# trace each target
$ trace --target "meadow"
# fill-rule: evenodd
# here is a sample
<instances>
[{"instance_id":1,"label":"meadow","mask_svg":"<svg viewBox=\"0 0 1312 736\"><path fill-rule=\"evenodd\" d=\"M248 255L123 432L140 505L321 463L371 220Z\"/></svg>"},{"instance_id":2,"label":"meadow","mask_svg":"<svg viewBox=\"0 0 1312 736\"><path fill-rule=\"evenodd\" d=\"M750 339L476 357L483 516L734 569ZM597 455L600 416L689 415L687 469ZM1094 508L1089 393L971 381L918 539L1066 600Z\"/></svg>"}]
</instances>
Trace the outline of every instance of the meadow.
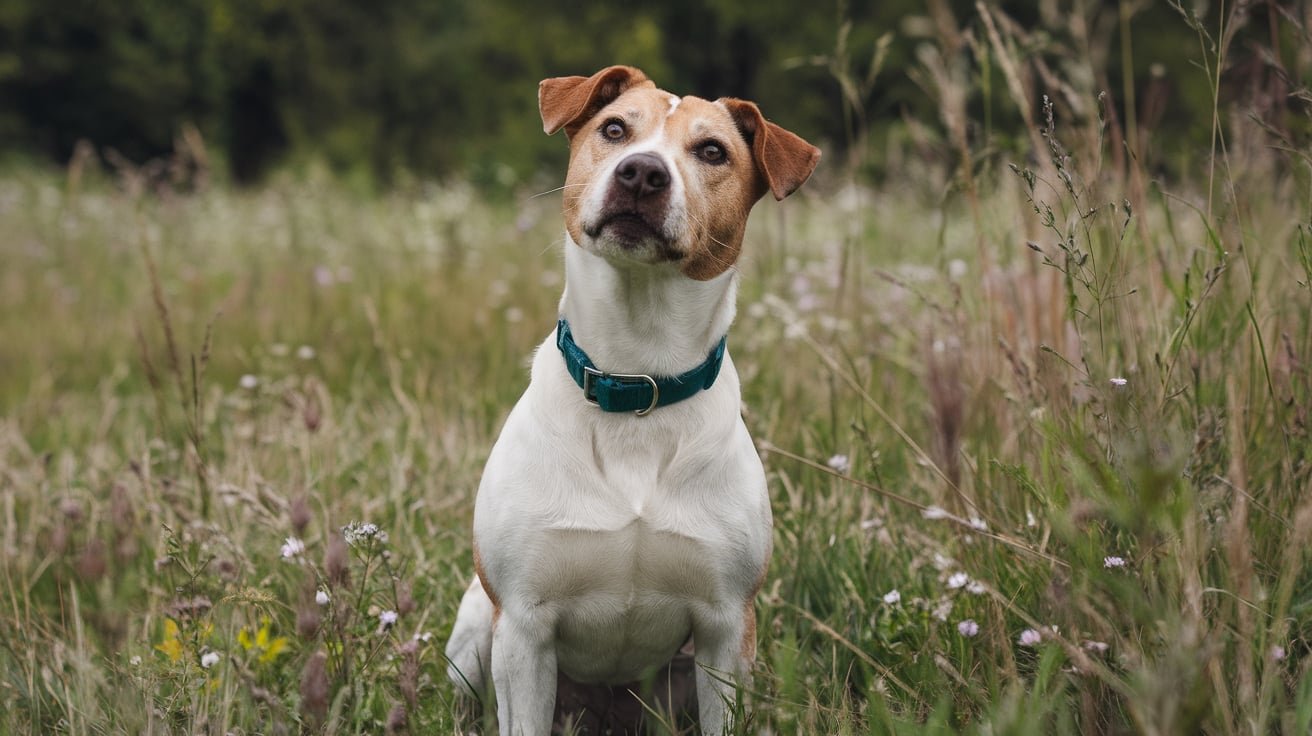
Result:
<instances>
[{"instance_id":1,"label":"meadow","mask_svg":"<svg viewBox=\"0 0 1312 736\"><path fill-rule=\"evenodd\" d=\"M758 603L759 659L737 732L757 734L1308 733L1312 726L1312 576L1306 562L1312 547L1312 205L1307 154L1218 135L1187 178L1156 177L1118 159L1100 118L1069 126L1042 108L1031 118L1032 156L970 150L964 169L907 159L900 174L875 187L834 163L790 200L757 205L740 268L739 314L728 343L743 376L744 415L766 463L775 516L775 557ZM441 651L470 571L471 507L484 457L527 378L527 358L553 324L561 285L559 197L551 179L502 199L459 183L404 182L385 193L366 193L317 169L277 176L258 189L151 187L137 177L18 168L0 176L0 725L3 733L491 733L491 719L456 701Z\"/></svg>"}]
</instances>

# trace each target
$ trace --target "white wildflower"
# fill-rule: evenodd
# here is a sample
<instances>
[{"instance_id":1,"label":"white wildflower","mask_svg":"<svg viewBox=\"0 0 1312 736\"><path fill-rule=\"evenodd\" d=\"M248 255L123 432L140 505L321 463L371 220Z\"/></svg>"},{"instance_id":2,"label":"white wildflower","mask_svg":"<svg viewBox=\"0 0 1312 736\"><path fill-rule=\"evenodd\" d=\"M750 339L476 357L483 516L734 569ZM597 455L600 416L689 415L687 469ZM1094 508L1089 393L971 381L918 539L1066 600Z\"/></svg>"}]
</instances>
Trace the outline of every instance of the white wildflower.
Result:
<instances>
[{"instance_id":1,"label":"white wildflower","mask_svg":"<svg viewBox=\"0 0 1312 736\"><path fill-rule=\"evenodd\" d=\"M970 578L968 574L964 572L957 572L948 577L947 584L947 588L954 590L962 588L966 586L970 582Z\"/></svg>"},{"instance_id":2,"label":"white wildflower","mask_svg":"<svg viewBox=\"0 0 1312 736\"><path fill-rule=\"evenodd\" d=\"M826 464L830 468L841 474L847 474L850 469L850 464L848 456L843 454L835 454L829 458Z\"/></svg>"},{"instance_id":3,"label":"white wildflower","mask_svg":"<svg viewBox=\"0 0 1312 736\"><path fill-rule=\"evenodd\" d=\"M931 616L935 619L941 622L946 622L950 616L953 608L953 601L949 598L945 597L939 601L931 612Z\"/></svg>"},{"instance_id":4,"label":"white wildflower","mask_svg":"<svg viewBox=\"0 0 1312 736\"><path fill-rule=\"evenodd\" d=\"M1109 569L1118 568L1124 568L1127 563L1125 559L1119 556L1106 556L1103 561L1104 563L1104 567Z\"/></svg>"},{"instance_id":5,"label":"white wildflower","mask_svg":"<svg viewBox=\"0 0 1312 736\"><path fill-rule=\"evenodd\" d=\"M925 519L936 520L947 518L949 515L946 510L936 505L932 505L922 509L922 515Z\"/></svg>"},{"instance_id":6,"label":"white wildflower","mask_svg":"<svg viewBox=\"0 0 1312 736\"><path fill-rule=\"evenodd\" d=\"M958 632L963 636L968 637L975 637L979 632L980 628L978 623L972 619L966 619L958 623L957 628Z\"/></svg>"},{"instance_id":7,"label":"white wildflower","mask_svg":"<svg viewBox=\"0 0 1312 736\"><path fill-rule=\"evenodd\" d=\"M1114 377L1109 379L1110 383L1114 386L1118 387L1122 387L1126 386L1128 382L1126 378L1120 377Z\"/></svg>"},{"instance_id":8,"label":"white wildflower","mask_svg":"<svg viewBox=\"0 0 1312 736\"><path fill-rule=\"evenodd\" d=\"M966 591L973 595L981 595L985 593L986 589L984 585L978 581L972 580L966 585Z\"/></svg>"},{"instance_id":9,"label":"white wildflower","mask_svg":"<svg viewBox=\"0 0 1312 736\"><path fill-rule=\"evenodd\" d=\"M316 352L314 348L308 345L301 345L297 350L296 356L303 361L313 360L316 356Z\"/></svg>"},{"instance_id":10,"label":"white wildflower","mask_svg":"<svg viewBox=\"0 0 1312 736\"><path fill-rule=\"evenodd\" d=\"M388 540L388 534L373 523L365 522L352 522L342 529L344 539L350 547L375 541L381 544L386 544Z\"/></svg>"},{"instance_id":11,"label":"white wildflower","mask_svg":"<svg viewBox=\"0 0 1312 736\"><path fill-rule=\"evenodd\" d=\"M397 612L391 609L382 611L378 614L379 622L379 633L390 629L397 621L399 617Z\"/></svg>"},{"instance_id":12,"label":"white wildflower","mask_svg":"<svg viewBox=\"0 0 1312 736\"><path fill-rule=\"evenodd\" d=\"M1019 634L1018 642L1021 646L1032 647L1038 646L1042 640L1042 635L1040 631L1031 628L1027 628Z\"/></svg>"},{"instance_id":13,"label":"white wildflower","mask_svg":"<svg viewBox=\"0 0 1312 736\"><path fill-rule=\"evenodd\" d=\"M955 280L959 280L966 276L968 269L967 265L963 259L952 259L948 264L948 273L951 279Z\"/></svg>"},{"instance_id":14,"label":"white wildflower","mask_svg":"<svg viewBox=\"0 0 1312 736\"><path fill-rule=\"evenodd\" d=\"M281 547L281 555L283 559L291 559L302 555L305 551L305 545L303 541L295 537L287 537L284 543Z\"/></svg>"},{"instance_id":15,"label":"white wildflower","mask_svg":"<svg viewBox=\"0 0 1312 736\"><path fill-rule=\"evenodd\" d=\"M1093 640L1085 640L1082 645L1085 650L1094 653L1104 653L1109 649L1109 645L1107 643Z\"/></svg>"},{"instance_id":16,"label":"white wildflower","mask_svg":"<svg viewBox=\"0 0 1312 736\"><path fill-rule=\"evenodd\" d=\"M1286 656L1286 652L1285 648L1279 645L1273 645L1270 649L1269 654L1272 661L1278 662L1284 660Z\"/></svg>"},{"instance_id":17,"label":"white wildflower","mask_svg":"<svg viewBox=\"0 0 1312 736\"><path fill-rule=\"evenodd\" d=\"M202 654L200 660L200 664L203 668L208 669L219 662L222 656L217 652L209 651Z\"/></svg>"},{"instance_id":18,"label":"white wildflower","mask_svg":"<svg viewBox=\"0 0 1312 736\"><path fill-rule=\"evenodd\" d=\"M254 390L259 384L259 378L252 374L243 374L239 380L239 386L244 389L249 390Z\"/></svg>"},{"instance_id":19,"label":"white wildflower","mask_svg":"<svg viewBox=\"0 0 1312 736\"><path fill-rule=\"evenodd\" d=\"M987 523L983 519L973 516L967 521L972 528L978 531L987 531L988 527Z\"/></svg>"},{"instance_id":20,"label":"white wildflower","mask_svg":"<svg viewBox=\"0 0 1312 736\"><path fill-rule=\"evenodd\" d=\"M897 589L893 589L884 595L883 598L884 603L890 605L897 605L901 600L901 594Z\"/></svg>"},{"instance_id":21,"label":"white wildflower","mask_svg":"<svg viewBox=\"0 0 1312 736\"><path fill-rule=\"evenodd\" d=\"M330 600L329 594L323 590L317 590L315 597L315 601L317 605L322 606L327 605Z\"/></svg>"}]
</instances>

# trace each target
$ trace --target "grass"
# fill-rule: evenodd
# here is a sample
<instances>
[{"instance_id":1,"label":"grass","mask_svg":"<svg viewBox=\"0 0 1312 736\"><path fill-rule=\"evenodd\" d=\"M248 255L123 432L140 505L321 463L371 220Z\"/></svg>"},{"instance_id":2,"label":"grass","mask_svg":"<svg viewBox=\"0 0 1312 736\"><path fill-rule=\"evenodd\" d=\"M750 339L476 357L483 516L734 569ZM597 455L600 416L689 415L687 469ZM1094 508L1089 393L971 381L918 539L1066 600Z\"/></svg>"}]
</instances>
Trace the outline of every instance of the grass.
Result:
<instances>
[{"instance_id":1,"label":"grass","mask_svg":"<svg viewBox=\"0 0 1312 736\"><path fill-rule=\"evenodd\" d=\"M746 420L766 459L775 514L775 558L758 602L760 655L742 733L1306 733L1312 725L1312 577L1306 562L1312 534L1312 217L1305 161L1248 160L1218 144L1218 162L1190 182L1146 182L1105 165L1104 127L1094 118L1066 129L1051 108L1035 108L1029 134L1040 149L1028 164L985 151L966 166L875 189L821 179L785 203L758 206L743 261L739 318L729 342L743 377ZM3 733L460 732L461 707L443 676L442 645L470 570L472 494L500 421L525 385L527 356L551 327L560 286L558 198L491 203L463 186L412 185L362 198L322 174L276 180L259 190L148 195L89 177L12 170L0 187L0 729ZM1006 25L991 24L998 54L1009 48ZM949 152L970 144L962 129L942 145ZM931 84L961 84L945 66Z\"/></svg>"}]
</instances>

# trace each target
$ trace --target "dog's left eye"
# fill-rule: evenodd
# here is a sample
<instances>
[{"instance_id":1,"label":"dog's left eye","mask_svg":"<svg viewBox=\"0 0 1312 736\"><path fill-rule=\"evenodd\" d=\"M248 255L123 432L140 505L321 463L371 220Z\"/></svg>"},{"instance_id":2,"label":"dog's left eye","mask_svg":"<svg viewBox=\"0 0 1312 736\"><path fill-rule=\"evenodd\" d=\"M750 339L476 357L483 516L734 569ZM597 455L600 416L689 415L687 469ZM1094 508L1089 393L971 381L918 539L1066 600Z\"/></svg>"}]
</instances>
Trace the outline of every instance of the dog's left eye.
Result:
<instances>
[{"instance_id":1,"label":"dog's left eye","mask_svg":"<svg viewBox=\"0 0 1312 736\"><path fill-rule=\"evenodd\" d=\"M721 164L725 163L727 159L725 150L722 145L715 141L707 141L698 145L694 150L695 155L704 162L710 164Z\"/></svg>"},{"instance_id":2,"label":"dog's left eye","mask_svg":"<svg viewBox=\"0 0 1312 736\"><path fill-rule=\"evenodd\" d=\"M609 140L616 141L623 139L627 135L627 130L623 122L616 119L612 119L602 126L602 135Z\"/></svg>"}]
</instances>

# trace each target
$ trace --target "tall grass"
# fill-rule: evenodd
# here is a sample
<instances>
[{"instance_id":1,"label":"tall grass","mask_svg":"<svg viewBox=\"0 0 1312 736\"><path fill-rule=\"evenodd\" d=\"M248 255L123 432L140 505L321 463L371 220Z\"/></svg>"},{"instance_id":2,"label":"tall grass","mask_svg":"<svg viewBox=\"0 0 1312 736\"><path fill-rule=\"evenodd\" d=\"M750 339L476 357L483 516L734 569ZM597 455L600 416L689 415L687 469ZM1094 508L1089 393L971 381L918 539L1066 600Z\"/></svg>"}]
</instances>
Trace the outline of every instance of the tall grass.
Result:
<instances>
[{"instance_id":1,"label":"tall grass","mask_svg":"<svg viewBox=\"0 0 1312 736\"><path fill-rule=\"evenodd\" d=\"M960 20L937 4L920 80L946 107L934 156L908 164L907 180L872 188L832 171L783 205L759 205L742 264L742 309L730 343L744 380L745 416L766 461L776 520L775 560L759 600L760 656L741 733L1305 733L1312 727L1309 414L1312 400L1312 226L1307 159L1229 144L1236 135L1276 135L1217 103L1215 157L1182 182L1153 180L1138 158L1144 136L1109 99L1041 68L1036 39L987 4ZM0 731L20 733L457 732L476 727L444 678L440 650L468 575L472 493L500 421L525 384L527 355L550 327L560 286L558 199L525 197L506 207L461 186L412 186L364 199L322 174L276 181L257 191L151 195L84 175L76 185L48 173L12 172L0 180L0 504ZM981 88L1026 119L1029 155L1009 155L979 139L969 104ZM1226 36L1187 16L1200 33L1200 67L1220 96ZM844 87L859 98L879 72L877 60Z\"/></svg>"}]
</instances>

